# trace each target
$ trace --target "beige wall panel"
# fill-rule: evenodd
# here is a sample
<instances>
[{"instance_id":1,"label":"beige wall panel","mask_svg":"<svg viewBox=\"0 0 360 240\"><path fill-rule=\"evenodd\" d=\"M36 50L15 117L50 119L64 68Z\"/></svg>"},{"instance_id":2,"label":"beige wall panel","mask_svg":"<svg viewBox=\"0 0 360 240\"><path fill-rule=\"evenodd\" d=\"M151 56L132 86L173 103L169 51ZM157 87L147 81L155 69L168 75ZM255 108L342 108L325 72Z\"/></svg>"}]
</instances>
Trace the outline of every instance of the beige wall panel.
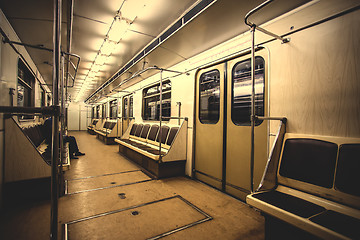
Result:
<instances>
[{"instance_id":1,"label":"beige wall panel","mask_svg":"<svg viewBox=\"0 0 360 240\"><path fill-rule=\"evenodd\" d=\"M80 130L86 130L88 125L90 124L91 118L91 114L89 114L87 109L86 106L82 105L81 104L80 120Z\"/></svg>"},{"instance_id":2,"label":"beige wall panel","mask_svg":"<svg viewBox=\"0 0 360 240\"><path fill-rule=\"evenodd\" d=\"M360 28L356 27L360 25L360 15L358 11L292 35L290 43L281 45L276 42L269 44L271 55L271 68L270 107L272 116L286 116L288 120L287 132L337 136L360 137L360 73L359 69L360 63Z\"/></svg>"}]
</instances>

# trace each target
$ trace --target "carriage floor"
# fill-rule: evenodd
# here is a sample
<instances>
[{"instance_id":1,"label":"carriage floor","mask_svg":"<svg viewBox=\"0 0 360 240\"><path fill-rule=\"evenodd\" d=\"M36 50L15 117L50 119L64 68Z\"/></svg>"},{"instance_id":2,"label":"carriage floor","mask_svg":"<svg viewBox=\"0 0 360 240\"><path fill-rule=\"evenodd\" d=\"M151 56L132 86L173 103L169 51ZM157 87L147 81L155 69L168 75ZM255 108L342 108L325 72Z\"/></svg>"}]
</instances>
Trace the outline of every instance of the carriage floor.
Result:
<instances>
[{"instance_id":1,"label":"carriage floor","mask_svg":"<svg viewBox=\"0 0 360 240\"><path fill-rule=\"evenodd\" d=\"M264 239L264 219L260 214L242 202L199 182L183 177L155 180L148 176L136 165L119 154L117 145L105 145L94 136L82 131L69 133L76 137L81 151L87 153L78 159L72 160L70 170L65 173L67 194L59 199L59 239L156 239L160 238L165 239ZM1 228L0 239L49 239L50 229L50 200L45 200L24 203L5 208L1 216Z\"/></svg>"}]
</instances>

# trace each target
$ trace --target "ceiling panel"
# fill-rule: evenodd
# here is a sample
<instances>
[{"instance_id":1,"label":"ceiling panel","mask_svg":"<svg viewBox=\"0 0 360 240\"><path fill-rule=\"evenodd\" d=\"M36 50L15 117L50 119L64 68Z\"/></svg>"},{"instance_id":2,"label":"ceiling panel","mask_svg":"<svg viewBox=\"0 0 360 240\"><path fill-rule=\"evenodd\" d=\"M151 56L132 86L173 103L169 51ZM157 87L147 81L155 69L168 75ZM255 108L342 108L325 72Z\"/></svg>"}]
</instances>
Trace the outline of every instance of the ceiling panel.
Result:
<instances>
[{"instance_id":1,"label":"ceiling panel","mask_svg":"<svg viewBox=\"0 0 360 240\"><path fill-rule=\"evenodd\" d=\"M218 0L200 15L184 27L177 32L153 51L149 55L145 57L148 66L158 66L164 68L168 68L180 62L215 46L232 38L249 30L249 27L244 22L244 17L248 11L263 2L262 0L246 1L242 1L236 4L234 0ZM262 10L260 14L254 14L250 20L258 24L263 23L303 4L309 0L295 0L291 1L281 0L277 0ZM125 79L130 75L126 75L117 79L106 88L112 89ZM124 87L137 83L142 78L135 78L125 85ZM142 74L143 79L156 73L156 71L150 71ZM129 70L135 73L134 69L140 70L143 63L139 63Z\"/></svg>"},{"instance_id":2,"label":"ceiling panel","mask_svg":"<svg viewBox=\"0 0 360 240\"><path fill-rule=\"evenodd\" d=\"M84 99L112 76L146 46L184 14L187 9L200 1L194 0L94 0L74 0L74 11L72 41L72 53L82 56L75 86L69 92L74 100L102 44L116 13L120 8L123 16L138 15L114 52L100 71L96 80L86 92ZM245 0L217 0L214 4L167 40L159 47L146 56L147 66L157 65L166 68L191 57L248 30L243 19L248 11L264 1L256 0L251 1ZM40 44L52 49L53 1L45 0L0 0L0 6L23 42L36 45ZM253 22L261 23L273 18L308 1L309 0L276 0L258 14L251 18ZM27 48L32 58L46 81L52 82L52 54L42 51ZM67 5L68 1L64 0L62 45L62 49L66 50ZM132 74L126 73L110 85L108 91ZM142 61L130 69L132 73L144 67ZM146 77L155 73L153 71L142 75ZM139 81L140 77L129 84Z\"/></svg>"}]
</instances>

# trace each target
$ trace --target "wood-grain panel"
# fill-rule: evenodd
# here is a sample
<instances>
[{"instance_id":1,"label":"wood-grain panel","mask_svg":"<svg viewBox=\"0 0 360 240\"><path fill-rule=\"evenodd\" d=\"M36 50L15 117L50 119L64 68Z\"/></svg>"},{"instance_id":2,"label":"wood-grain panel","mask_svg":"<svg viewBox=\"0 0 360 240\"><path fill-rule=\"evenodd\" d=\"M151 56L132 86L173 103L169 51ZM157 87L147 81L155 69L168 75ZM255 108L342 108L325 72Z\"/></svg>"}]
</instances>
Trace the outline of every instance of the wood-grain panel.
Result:
<instances>
[{"instance_id":1,"label":"wood-grain panel","mask_svg":"<svg viewBox=\"0 0 360 240\"><path fill-rule=\"evenodd\" d=\"M360 25L360 19L359 10L312 28L302 31L291 36L291 42L285 45L274 42L268 45L272 56L271 60L270 107L272 116L285 116L289 119L287 132L320 135L355 137L360 137L360 73L359 69L360 59L360 28L353 28ZM274 124L271 131L274 132Z\"/></svg>"}]
</instances>

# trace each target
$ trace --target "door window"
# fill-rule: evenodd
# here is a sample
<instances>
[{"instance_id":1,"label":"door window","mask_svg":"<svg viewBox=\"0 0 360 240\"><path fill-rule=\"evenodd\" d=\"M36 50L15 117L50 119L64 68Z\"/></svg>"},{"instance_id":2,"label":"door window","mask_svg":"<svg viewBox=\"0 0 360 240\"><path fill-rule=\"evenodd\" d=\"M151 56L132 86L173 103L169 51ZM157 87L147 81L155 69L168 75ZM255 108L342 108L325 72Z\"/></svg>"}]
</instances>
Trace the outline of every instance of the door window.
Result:
<instances>
[{"instance_id":1,"label":"door window","mask_svg":"<svg viewBox=\"0 0 360 240\"><path fill-rule=\"evenodd\" d=\"M251 116L251 60L247 59L236 64L232 71L232 88L231 111L231 117L234 124L244 126L250 126L251 124L250 120ZM264 59L261 57L256 57L255 60L255 116L264 116L264 78L265 74L264 63ZM263 120L257 120L255 123L256 126L261 124Z\"/></svg>"},{"instance_id":2,"label":"door window","mask_svg":"<svg viewBox=\"0 0 360 240\"><path fill-rule=\"evenodd\" d=\"M219 70L211 70L213 71L206 72L201 75L199 83L200 84L199 89L200 100L199 103L199 119L201 123L208 124L215 124L219 121L220 99L220 74Z\"/></svg>"}]
</instances>

